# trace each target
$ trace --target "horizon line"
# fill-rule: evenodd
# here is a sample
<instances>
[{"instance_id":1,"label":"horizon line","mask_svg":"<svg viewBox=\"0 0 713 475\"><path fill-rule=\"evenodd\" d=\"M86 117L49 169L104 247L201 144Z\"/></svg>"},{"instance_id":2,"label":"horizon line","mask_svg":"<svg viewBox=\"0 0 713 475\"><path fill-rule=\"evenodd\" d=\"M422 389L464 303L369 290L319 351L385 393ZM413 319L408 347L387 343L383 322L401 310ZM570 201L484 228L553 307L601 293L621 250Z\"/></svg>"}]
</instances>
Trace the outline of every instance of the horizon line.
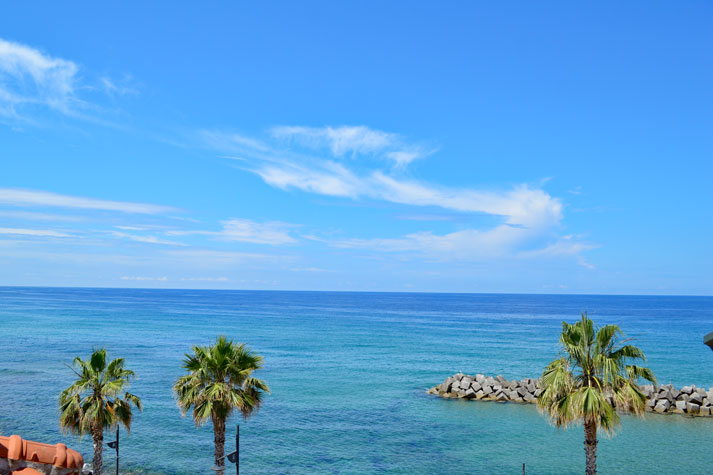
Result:
<instances>
[{"instance_id":1,"label":"horizon line","mask_svg":"<svg viewBox=\"0 0 713 475\"><path fill-rule=\"evenodd\" d=\"M429 291L390 291L368 290L321 290L277 289L236 289L200 288L171 288L149 287L105 287L83 286L47 286L25 285L0 285L0 289L15 289L19 288L34 289L82 289L105 290L141 290L172 291L203 291L226 292L282 292L295 293L302 292L325 293L360 293L383 294L423 294L446 295L511 295L534 296L591 296L614 297L678 297L701 298L713 298L713 294L707 295L675 294L640 294L614 293L610 294L598 293L547 293L517 292L461 292Z\"/></svg>"}]
</instances>

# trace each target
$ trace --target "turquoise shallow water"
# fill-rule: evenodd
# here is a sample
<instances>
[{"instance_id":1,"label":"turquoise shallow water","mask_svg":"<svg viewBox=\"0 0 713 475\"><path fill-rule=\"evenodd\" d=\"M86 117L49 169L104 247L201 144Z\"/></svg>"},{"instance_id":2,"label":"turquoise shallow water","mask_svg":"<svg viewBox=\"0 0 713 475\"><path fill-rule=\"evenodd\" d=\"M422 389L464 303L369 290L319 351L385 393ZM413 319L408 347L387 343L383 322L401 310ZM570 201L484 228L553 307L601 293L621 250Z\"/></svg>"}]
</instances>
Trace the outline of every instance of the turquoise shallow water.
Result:
<instances>
[{"instance_id":1,"label":"turquoise shallow water","mask_svg":"<svg viewBox=\"0 0 713 475\"><path fill-rule=\"evenodd\" d=\"M561 320L577 320L580 311L587 310L598 323L619 323L644 351L661 382L713 387L713 352L701 343L703 334L713 330L713 297L674 297L488 295L80 289L0 288L0 332L3 352L0 361L0 432L48 442L63 441L90 456L92 441L61 435L57 422L56 396L73 378L66 366L75 355L87 356L95 345L105 346L113 356L123 356L139 376L131 389L145 401L145 412L136 416L131 434L122 438L122 468L139 473L212 473L212 434L210 426L196 430L190 420L181 418L171 395L171 384L180 374L180 360L191 344L206 344L220 332L248 344L266 357L263 373L273 392L259 413L241 426L241 467L245 473L520 473L525 462L528 474L582 473L584 464L582 428L559 431L548 424L533 406L446 400L427 395L424 390L457 371L503 375L508 378L536 377L555 354ZM650 415L644 421L625 416L616 437L599 442L600 473L709 473L713 462L713 419ZM113 468L113 456L107 452L104 462Z\"/></svg>"}]
</instances>

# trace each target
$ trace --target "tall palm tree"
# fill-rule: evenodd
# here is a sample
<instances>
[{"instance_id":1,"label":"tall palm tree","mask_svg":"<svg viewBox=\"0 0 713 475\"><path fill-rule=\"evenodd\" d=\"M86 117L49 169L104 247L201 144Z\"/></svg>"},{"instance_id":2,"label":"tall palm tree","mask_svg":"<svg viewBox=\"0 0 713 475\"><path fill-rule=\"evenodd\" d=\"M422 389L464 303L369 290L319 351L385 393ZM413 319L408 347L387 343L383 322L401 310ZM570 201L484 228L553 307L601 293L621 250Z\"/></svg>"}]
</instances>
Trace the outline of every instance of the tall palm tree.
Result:
<instances>
[{"instance_id":1,"label":"tall palm tree","mask_svg":"<svg viewBox=\"0 0 713 475\"><path fill-rule=\"evenodd\" d=\"M142 404L140 398L124 390L135 376L133 371L124 368L124 358L117 358L107 364L106 349L95 349L88 360L83 360L79 357L75 357L70 367L75 373L78 379L61 393L59 398L60 416L60 425L66 431L81 435L92 433L94 450L93 473L98 475L102 473L103 431L120 423L129 431L132 420L132 405L142 411Z\"/></svg>"},{"instance_id":2,"label":"tall palm tree","mask_svg":"<svg viewBox=\"0 0 713 475\"><path fill-rule=\"evenodd\" d=\"M643 352L636 346L625 344L628 340L621 340L622 332L617 325L606 325L598 329L584 312L579 321L571 325L563 321L560 342L562 351L561 356L550 363L544 370L541 380L542 391L537 400L540 409L550 417L557 427L565 427L583 422L585 435L586 475L596 475L597 428L601 427L607 434L611 434L620 421L617 410L642 415L645 409L646 400L637 383L641 378L656 383L654 374L650 369L629 363L645 359Z\"/></svg>"},{"instance_id":3,"label":"tall palm tree","mask_svg":"<svg viewBox=\"0 0 713 475\"><path fill-rule=\"evenodd\" d=\"M265 382L252 376L253 372L262 367L262 357L254 353L243 343L237 344L220 335L212 346L192 346L192 354L186 354L182 367L189 373L177 379L174 385L178 405L184 415L192 408L192 417L197 427L210 419L213 424L215 449L214 453L216 466L220 468L219 474L224 472L224 450L226 427L226 421L235 410L239 410L245 419L260 408L265 393L269 393L269 389Z\"/></svg>"}]
</instances>

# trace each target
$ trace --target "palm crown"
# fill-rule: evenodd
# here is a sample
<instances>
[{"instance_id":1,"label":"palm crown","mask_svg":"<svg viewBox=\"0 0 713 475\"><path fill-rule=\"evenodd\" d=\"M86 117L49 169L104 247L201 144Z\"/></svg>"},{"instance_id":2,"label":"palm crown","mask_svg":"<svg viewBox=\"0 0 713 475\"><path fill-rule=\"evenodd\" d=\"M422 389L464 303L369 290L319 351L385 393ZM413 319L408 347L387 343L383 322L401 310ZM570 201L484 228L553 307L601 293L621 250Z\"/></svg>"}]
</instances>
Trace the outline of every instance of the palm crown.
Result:
<instances>
[{"instance_id":1,"label":"palm crown","mask_svg":"<svg viewBox=\"0 0 713 475\"><path fill-rule=\"evenodd\" d=\"M192 346L193 353L185 356L183 367L189 372L177 380L174 386L178 404L185 415L192 407L192 417L197 426L211 418L224 421L237 409L246 418L259 408L264 395L269 389L265 382L252 376L253 371L260 369L262 365L262 357L254 353L243 344L237 344L221 335L213 346Z\"/></svg>"},{"instance_id":2,"label":"palm crown","mask_svg":"<svg viewBox=\"0 0 713 475\"><path fill-rule=\"evenodd\" d=\"M643 352L637 347L619 340L623 333L617 325L606 325L596 330L592 321L584 312L580 321L574 324L564 322L560 339L563 355L550 363L542 374L543 391L538 398L538 404L552 419L559 428L582 421L593 423L609 432L620 423L616 409L634 412L639 416L645 409L646 399L636 382L641 378L655 383L655 377L650 369L632 364L636 360L645 360Z\"/></svg>"},{"instance_id":3,"label":"palm crown","mask_svg":"<svg viewBox=\"0 0 713 475\"><path fill-rule=\"evenodd\" d=\"M113 359L107 366L106 349L96 349L87 361L75 356L71 366L78 379L62 392L59 399L60 411L60 424L63 429L80 435L98 430L102 431L119 423L129 431L132 419L132 405L142 411L142 404L138 397L125 391L134 376L134 372L124 368L124 358Z\"/></svg>"}]
</instances>

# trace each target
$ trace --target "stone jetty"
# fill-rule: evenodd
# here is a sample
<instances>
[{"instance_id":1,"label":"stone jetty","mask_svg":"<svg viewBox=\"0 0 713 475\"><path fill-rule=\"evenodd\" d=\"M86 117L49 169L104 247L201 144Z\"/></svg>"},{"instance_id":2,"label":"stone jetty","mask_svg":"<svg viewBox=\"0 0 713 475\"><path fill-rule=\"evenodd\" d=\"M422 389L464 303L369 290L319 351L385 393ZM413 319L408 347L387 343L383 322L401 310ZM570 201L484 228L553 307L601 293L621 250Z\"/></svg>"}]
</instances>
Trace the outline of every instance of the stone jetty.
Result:
<instances>
[{"instance_id":1,"label":"stone jetty","mask_svg":"<svg viewBox=\"0 0 713 475\"><path fill-rule=\"evenodd\" d=\"M493 377L477 374L473 376L459 373L449 377L442 383L432 388L427 392L446 398L458 398L462 399L520 403L535 403L541 392L539 380L528 378L510 381L500 375ZM639 387L647 399L646 410L664 414L684 414L694 416L713 416L713 387L707 390L691 385L677 389L671 384L655 386L650 384Z\"/></svg>"}]
</instances>

